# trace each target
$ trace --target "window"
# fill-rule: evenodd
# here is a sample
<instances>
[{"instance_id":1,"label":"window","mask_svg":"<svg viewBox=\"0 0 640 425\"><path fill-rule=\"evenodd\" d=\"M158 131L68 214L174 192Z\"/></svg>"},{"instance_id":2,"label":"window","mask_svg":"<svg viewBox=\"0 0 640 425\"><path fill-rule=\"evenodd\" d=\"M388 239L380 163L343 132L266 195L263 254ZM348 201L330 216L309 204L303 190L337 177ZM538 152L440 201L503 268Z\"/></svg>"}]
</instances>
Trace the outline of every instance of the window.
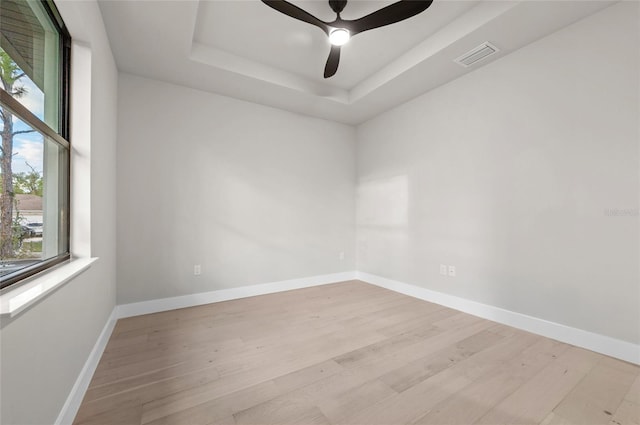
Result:
<instances>
[{"instance_id":1,"label":"window","mask_svg":"<svg viewBox=\"0 0 640 425\"><path fill-rule=\"evenodd\" d=\"M0 152L0 288L4 288L57 264L69 259L69 160L70 156L69 133L69 77L70 37L54 4L49 0L0 0L0 130L2 137Z\"/></svg>"}]
</instances>

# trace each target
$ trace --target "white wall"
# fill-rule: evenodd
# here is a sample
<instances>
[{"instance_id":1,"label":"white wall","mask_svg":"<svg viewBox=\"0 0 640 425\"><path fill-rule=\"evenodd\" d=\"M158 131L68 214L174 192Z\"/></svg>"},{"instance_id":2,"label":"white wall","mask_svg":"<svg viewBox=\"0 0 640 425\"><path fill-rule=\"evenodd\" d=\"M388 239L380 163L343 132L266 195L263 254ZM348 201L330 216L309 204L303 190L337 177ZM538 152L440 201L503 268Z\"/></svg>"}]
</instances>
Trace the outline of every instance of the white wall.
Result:
<instances>
[{"instance_id":1,"label":"white wall","mask_svg":"<svg viewBox=\"0 0 640 425\"><path fill-rule=\"evenodd\" d=\"M90 144L91 160L90 175L82 176L90 182L90 203L81 201L71 209L82 222L79 226L90 230L91 254L100 258L91 268L33 307L12 319L2 319L0 335L1 349L0 371L1 379L0 424L52 424L56 419L89 354L115 305L115 157L117 73L97 4L92 1L82 2L59 2L59 9L75 41L86 43L91 50L91 93L90 140L76 140L77 146ZM73 75L74 83L89 75ZM92 208L88 215L77 208ZM79 110L72 110L72 116L77 118ZM77 235L79 239L86 239L86 235Z\"/></svg>"},{"instance_id":2,"label":"white wall","mask_svg":"<svg viewBox=\"0 0 640 425\"><path fill-rule=\"evenodd\" d=\"M357 224L358 270L409 283L635 343L640 343L640 293L638 233L639 175L639 57L637 2L621 2L361 125L358 129L358 219ZM440 263L458 267L455 279L438 275ZM606 209L632 209L627 216L607 216Z\"/></svg>"},{"instance_id":3,"label":"white wall","mask_svg":"<svg viewBox=\"0 0 640 425\"><path fill-rule=\"evenodd\" d=\"M355 266L355 128L187 88L121 73L119 83L118 188L118 304L353 270ZM202 265L202 276L193 276L194 264ZM339 260L340 251L345 253L345 260Z\"/></svg>"}]
</instances>

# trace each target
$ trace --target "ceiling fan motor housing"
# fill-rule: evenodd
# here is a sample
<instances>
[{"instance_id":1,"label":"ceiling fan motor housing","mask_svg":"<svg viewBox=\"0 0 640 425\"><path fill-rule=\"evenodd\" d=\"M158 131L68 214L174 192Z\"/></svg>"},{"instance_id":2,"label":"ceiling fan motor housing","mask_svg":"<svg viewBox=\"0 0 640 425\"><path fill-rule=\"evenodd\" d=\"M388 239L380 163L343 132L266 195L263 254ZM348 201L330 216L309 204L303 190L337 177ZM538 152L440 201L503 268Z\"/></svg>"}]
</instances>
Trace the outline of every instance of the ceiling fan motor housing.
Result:
<instances>
[{"instance_id":1,"label":"ceiling fan motor housing","mask_svg":"<svg viewBox=\"0 0 640 425\"><path fill-rule=\"evenodd\" d=\"M329 4L331 8L335 13L340 14L343 10L347 4L347 0L329 0Z\"/></svg>"}]
</instances>

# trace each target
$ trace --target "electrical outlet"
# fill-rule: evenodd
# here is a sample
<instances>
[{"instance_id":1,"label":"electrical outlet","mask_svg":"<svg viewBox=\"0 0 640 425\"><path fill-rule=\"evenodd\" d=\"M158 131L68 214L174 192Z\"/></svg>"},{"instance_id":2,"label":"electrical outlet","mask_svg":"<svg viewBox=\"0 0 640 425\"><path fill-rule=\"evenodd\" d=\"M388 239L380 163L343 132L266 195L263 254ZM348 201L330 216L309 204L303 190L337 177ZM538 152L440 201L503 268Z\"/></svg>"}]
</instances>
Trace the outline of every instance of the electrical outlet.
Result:
<instances>
[{"instance_id":1,"label":"electrical outlet","mask_svg":"<svg viewBox=\"0 0 640 425\"><path fill-rule=\"evenodd\" d=\"M339 255L339 260L342 261L345 259L345 254L344 252L340 252Z\"/></svg>"},{"instance_id":2,"label":"electrical outlet","mask_svg":"<svg viewBox=\"0 0 640 425\"><path fill-rule=\"evenodd\" d=\"M201 275L201 265L194 265L193 274L197 276L200 275Z\"/></svg>"},{"instance_id":3,"label":"electrical outlet","mask_svg":"<svg viewBox=\"0 0 640 425\"><path fill-rule=\"evenodd\" d=\"M440 265L440 274L444 276L447 276L447 265L441 264Z\"/></svg>"},{"instance_id":4,"label":"electrical outlet","mask_svg":"<svg viewBox=\"0 0 640 425\"><path fill-rule=\"evenodd\" d=\"M456 270L455 266L450 265L449 267L448 265L448 275L451 277L455 277L456 275Z\"/></svg>"}]
</instances>

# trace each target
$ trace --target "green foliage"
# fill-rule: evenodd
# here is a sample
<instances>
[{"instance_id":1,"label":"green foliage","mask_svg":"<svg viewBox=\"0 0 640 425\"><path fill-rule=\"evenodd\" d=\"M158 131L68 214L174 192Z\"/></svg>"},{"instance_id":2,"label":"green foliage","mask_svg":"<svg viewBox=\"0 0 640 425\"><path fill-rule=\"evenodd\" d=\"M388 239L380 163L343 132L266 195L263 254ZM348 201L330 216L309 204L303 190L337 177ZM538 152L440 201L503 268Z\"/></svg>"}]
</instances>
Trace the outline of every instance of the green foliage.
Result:
<instances>
[{"instance_id":1,"label":"green foliage","mask_svg":"<svg viewBox=\"0 0 640 425\"><path fill-rule=\"evenodd\" d=\"M12 244L14 249L18 249L22 247L23 241L28 235L21 223L23 219L18 209L15 217L12 221Z\"/></svg>"},{"instance_id":2,"label":"green foliage","mask_svg":"<svg viewBox=\"0 0 640 425\"><path fill-rule=\"evenodd\" d=\"M42 253L42 240L32 240L28 241L23 241L21 249L20 254L19 254L21 258L32 258L37 256Z\"/></svg>"},{"instance_id":3,"label":"green foliage","mask_svg":"<svg viewBox=\"0 0 640 425\"><path fill-rule=\"evenodd\" d=\"M29 172L15 173L13 174L14 188L14 194L31 194L43 197L43 175L27 163L27 166L32 170Z\"/></svg>"},{"instance_id":4,"label":"green foliage","mask_svg":"<svg viewBox=\"0 0 640 425\"><path fill-rule=\"evenodd\" d=\"M41 173L36 170L27 163L31 171L29 172L13 173L14 194L27 194L36 195L42 197L43 195L43 177ZM2 192L2 183L3 175L0 173L0 195Z\"/></svg>"},{"instance_id":5,"label":"green foliage","mask_svg":"<svg viewBox=\"0 0 640 425\"><path fill-rule=\"evenodd\" d=\"M4 50L0 49L0 79L2 82L5 89L14 97L19 97L26 93L25 88L23 87L13 87L14 83L25 75L24 73L13 60Z\"/></svg>"}]
</instances>

